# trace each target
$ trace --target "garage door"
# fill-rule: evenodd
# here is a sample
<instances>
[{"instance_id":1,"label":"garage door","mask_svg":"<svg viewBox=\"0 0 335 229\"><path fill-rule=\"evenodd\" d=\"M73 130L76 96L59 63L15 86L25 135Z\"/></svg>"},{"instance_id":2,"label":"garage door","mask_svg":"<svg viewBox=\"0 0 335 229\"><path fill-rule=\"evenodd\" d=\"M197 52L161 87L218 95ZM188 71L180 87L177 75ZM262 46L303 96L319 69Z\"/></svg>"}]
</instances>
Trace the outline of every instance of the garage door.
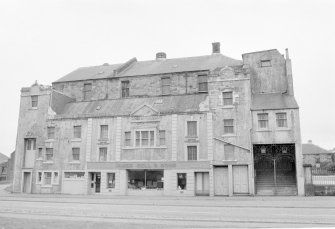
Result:
<instances>
[{"instance_id":1,"label":"garage door","mask_svg":"<svg viewBox=\"0 0 335 229\"><path fill-rule=\"evenodd\" d=\"M214 168L214 191L215 195L227 195L229 194L228 185L228 167L218 167Z\"/></svg>"},{"instance_id":2,"label":"garage door","mask_svg":"<svg viewBox=\"0 0 335 229\"><path fill-rule=\"evenodd\" d=\"M246 165L236 165L234 166L233 167L233 192L236 194L245 194L249 193L248 186L248 166Z\"/></svg>"}]
</instances>

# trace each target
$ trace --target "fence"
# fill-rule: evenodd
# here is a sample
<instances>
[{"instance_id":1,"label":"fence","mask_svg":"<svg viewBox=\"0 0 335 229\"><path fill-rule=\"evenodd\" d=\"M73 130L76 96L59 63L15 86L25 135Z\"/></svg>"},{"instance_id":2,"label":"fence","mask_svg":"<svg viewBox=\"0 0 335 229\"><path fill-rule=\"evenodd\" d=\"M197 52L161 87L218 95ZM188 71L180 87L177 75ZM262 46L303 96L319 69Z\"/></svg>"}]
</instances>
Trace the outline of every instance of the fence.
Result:
<instances>
[{"instance_id":1,"label":"fence","mask_svg":"<svg viewBox=\"0 0 335 229\"><path fill-rule=\"evenodd\" d=\"M335 185L335 168L328 169L322 168L313 168L312 171L312 175L313 185Z\"/></svg>"}]
</instances>

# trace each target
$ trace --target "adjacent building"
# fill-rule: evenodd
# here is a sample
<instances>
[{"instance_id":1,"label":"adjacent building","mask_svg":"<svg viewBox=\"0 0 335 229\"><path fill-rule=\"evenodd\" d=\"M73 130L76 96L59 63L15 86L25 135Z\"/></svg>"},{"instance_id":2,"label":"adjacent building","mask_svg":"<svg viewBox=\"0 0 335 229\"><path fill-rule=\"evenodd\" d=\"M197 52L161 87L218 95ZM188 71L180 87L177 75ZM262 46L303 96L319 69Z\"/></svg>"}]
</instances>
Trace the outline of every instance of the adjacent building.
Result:
<instances>
[{"instance_id":1,"label":"adjacent building","mask_svg":"<svg viewBox=\"0 0 335 229\"><path fill-rule=\"evenodd\" d=\"M57 80L50 87L36 84L21 89L21 100L15 160L14 192L39 193L94 194L119 195L175 195L190 196L199 195L222 196L245 195L304 195L304 185L300 133L299 109L294 97L291 63L286 49L286 58L275 49L243 54L241 61L222 55L220 51L220 43L212 43L212 54L203 56L168 59L166 53L158 52L154 60L146 61L138 61L135 57L122 64L105 64L98 66L80 68Z\"/></svg>"}]
</instances>

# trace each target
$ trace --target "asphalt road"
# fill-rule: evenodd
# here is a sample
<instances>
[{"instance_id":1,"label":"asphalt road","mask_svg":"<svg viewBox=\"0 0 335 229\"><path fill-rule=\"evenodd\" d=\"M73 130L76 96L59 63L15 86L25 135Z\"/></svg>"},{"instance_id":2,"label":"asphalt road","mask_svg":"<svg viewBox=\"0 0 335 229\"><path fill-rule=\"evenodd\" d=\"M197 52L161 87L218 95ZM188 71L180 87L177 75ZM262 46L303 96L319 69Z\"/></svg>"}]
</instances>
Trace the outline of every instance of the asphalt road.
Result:
<instances>
[{"instance_id":1,"label":"asphalt road","mask_svg":"<svg viewBox=\"0 0 335 229\"><path fill-rule=\"evenodd\" d=\"M231 198L215 197L126 197L90 196L48 195L32 195L4 194L0 196L0 229L5 228L115 228L210 228L237 227L243 228L258 227L283 227L287 228L308 227L335 227L335 197L235 197Z\"/></svg>"}]
</instances>

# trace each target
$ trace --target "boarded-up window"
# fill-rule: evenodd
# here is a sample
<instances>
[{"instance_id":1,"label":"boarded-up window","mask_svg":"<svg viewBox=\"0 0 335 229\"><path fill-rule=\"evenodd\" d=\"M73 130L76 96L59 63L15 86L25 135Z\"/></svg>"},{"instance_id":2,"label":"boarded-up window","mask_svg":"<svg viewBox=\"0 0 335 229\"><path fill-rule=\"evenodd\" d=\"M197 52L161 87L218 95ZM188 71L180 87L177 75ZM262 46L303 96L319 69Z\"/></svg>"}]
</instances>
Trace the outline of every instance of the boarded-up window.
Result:
<instances>
[{"instance_id":1,"label":"boarded-up window","mask_svg":"<svg viewBox=\"0 0 335 229\"><path fill-rule=\"evenodd\" d=\"M197 146L187 146L187 154L188 160L197 160Z\"/></svg>"},{"instance_id":2,"label":"boarded-up window","mask_svg":"<svg viewBox=\"0 0 335 229\"><path fill-rule=\"evenodd\" d=\"M92 96L92 84L90 83L86 83L85 82L83 91L84 95L84 100L90 100Z\"/></svg>"},{"instance_id":3,"label":"boarded-up window","mask_svg":"<svg viewBox=\"0 0 335 229\"><path fill-rule=\"evenodd\" d=\"M129 81L122 81L121 84L122 98L127 97L129 97L129 83L130 85Z\"/></svg>"},{"instance_id":4,"label":"boarded-up window","mask_svg":"<svg viewBox=\"0 0 335 229\"><path fill-rule=\"evenodd\" d=\"M186 190L187 180L187 174L185 173L177 173L177 189L180 190Z\"/></svg>"},{"instance_id":5,"label":"boarded-up window","mask_svg":"<svg viewBox=\"0 0 335 229\"><path fill-rule=\"evenodd\" d=\"M127 146L131 146L131 133L132 132L128 131L124 133L125 139L124 143L126 147Z\"/></svg>"},{"instance_id":6,"label":"boarded-up window","mask_svg":"<svg viewBox=\"0 0 335 229\"><path fill-rule=\"evenodd\" d=\"M79 148L75 147L77 148L72 148L72 160L75 161L79 161L80 159L80 148Z\"/></svg>"},{"instance_id":7,"label":"boarded-up window","mask_svg":"<svg viewBox=\"0 0 335 229\"><path fill-rule=\"evenodd\" d=\"M259 113L258 116L258 124L259 128L268 128L268 113Z\"/></svg>"},{"instance_id":8,"label":"boarded-up window","mask_svg":"<svg viewBox=\"0 0 335 229\"><path fill-rule=\"evenodd\" d=\"M283 113L276 113L277 128L278 127L287 127L287 117L286 113L282 112Z\"/></svg>"},{"instance_id":9,"label":"boarded-up window","mask_svg":"<svg viewBox=\"0 0 335 229\"><path fill-rule=\"evenodd\" d=\"M44 184L47 185L51 185L52 172L44 172Z\"/></svg>"},{"instance_id":10,"label":"boarded-up window","mask_svg":"<svg viewBox=\"0 0 335 229\"><path fill-rule=\"evenodd\" d=\"M107 147L103 147L99 148L99 161L102 162L107 161Z\"/></svg>"},{"instance_id":11,"label":"boarded-up window","mask_svg":"<svg viewBox=\"0 0 335 229\"><path fill-rule=\"evenodd\" d=\"M162 79L161 77L162 87L162 95L168 95L170 94L171 78L169 77L163 77Z\"/></svg>"},{"instance_id":12,"label":"boarded-up window","mask_svg":"<svg viewBox=\"0 0 335 229\"><path fill-rule=\"evenodd\" d=\"M38 96L31 96L31 100L32 108L37 108L38 106Z\"/></svg>"},{"instance_id":13,"label":"boarded-up window","mask_svg":"<svg viewBox=\"0 0 335 229\"><path fill-rule=\"evenodd\" d=\"M235 159L234 154L234 146L230 144L225 144L224 146L224 150L225 160L233 160Z\"/></svg>"},{"instance_id":14,"label":"boarded-up window","mask_svg":"<svg viewBox=\"0 0 335 229\"><path fill-rule=\"evenodd\" d=\"M187 136L190 137L197 137L197 122L195 121L188 121L187 124Z\"/></svg>"},{"instance_id":15,"label":"boarded-up window","mask_svg":"<svg viewBox=\"0 0 335 229\"><path fill-rule=\"evenodd\" d=\"M108 125L101 125L100 128L100 139L108 139Z\"/></svg>"},{"instance_id":16,"label":"boarded-up window","mask_svg":"<svg viewBox=\"0 0 335 229\"><path fill-rule=\"evenodd\" d=\"M159 133L160 145L162 146L166 145L166 139L165 132L166 134L165 130L160 130Z\"/></svg>"},{"instance_id":17,"label":"boarded-up window","mask_svg":"<svg viewBox=\"0 0 335 229\"><path fill-rule=\"evenodd\" d=\"M46 161L52 161L53 159L53 148L46 148Z\"/></svg>"},{"instance_id":18,"label":"boarded-up window","mask_svg":"<svg viewBox=\"0 0 335 229\"><path fill-rule=\"evenodd\" d=\"M38 158L42 158L42 154L43 150L42 148L38 148Z\"/></svg>"},{"instance_id":19,"label":"boarded-up window","mask_svg":"<svg viewBox=\"0 0 335 229\"><path fill-rule=\"evenodd\" d=\"M232 91L228 92L223 92L223 105L226 106L233 105L233 95Z\"/></svg>"},{"instance_id":20,"label":"boarded-up window","mask_svg":"<svg viewBox=\"0 0 335 229\"><path fill-rule=\"evenodd\" d=\"M224 119L224 133L226 134L230 134L234 133L234 120L232 119Z\"/></svg>"},{"instance_id":21,"label":"boarded-up window","mask_svg":"<svg viewBox=\"0 0 335 229\"><path fill-rule=\"evenodd\" d=\"M199 75L198 78L198 82L199 92L208 92L208 86L207 75Z\"/></svg>"},{"instance_id":22,"label":"boarded-up window","mask_svg":"<svg viewBox=\"0 0 335 229\"><path fill-rule=\"evenodd\" d=\"M107 173L107 188L115 188L115 173Z\"/></svg>"},{"instance_id":23,"label":"boarded-up window","mask_svg":"<svg viewBox=\"0 0 335 229\"><path fill-rule=\"evenodd\" d=\"M50 139L54 139L55 137L55 127L47 127L47 138Z\"/></svg>"},{"instance_id":24,"label":"boarded-up window","mask_svg":"<svg viewBox=\"0 0 335 229\"><path fill-rule=\"evenodd\" d=\"M81 126L74 126L73 130L74 132L73 131L74 138L81 138Z\"/></svg>"}]
</instances>

